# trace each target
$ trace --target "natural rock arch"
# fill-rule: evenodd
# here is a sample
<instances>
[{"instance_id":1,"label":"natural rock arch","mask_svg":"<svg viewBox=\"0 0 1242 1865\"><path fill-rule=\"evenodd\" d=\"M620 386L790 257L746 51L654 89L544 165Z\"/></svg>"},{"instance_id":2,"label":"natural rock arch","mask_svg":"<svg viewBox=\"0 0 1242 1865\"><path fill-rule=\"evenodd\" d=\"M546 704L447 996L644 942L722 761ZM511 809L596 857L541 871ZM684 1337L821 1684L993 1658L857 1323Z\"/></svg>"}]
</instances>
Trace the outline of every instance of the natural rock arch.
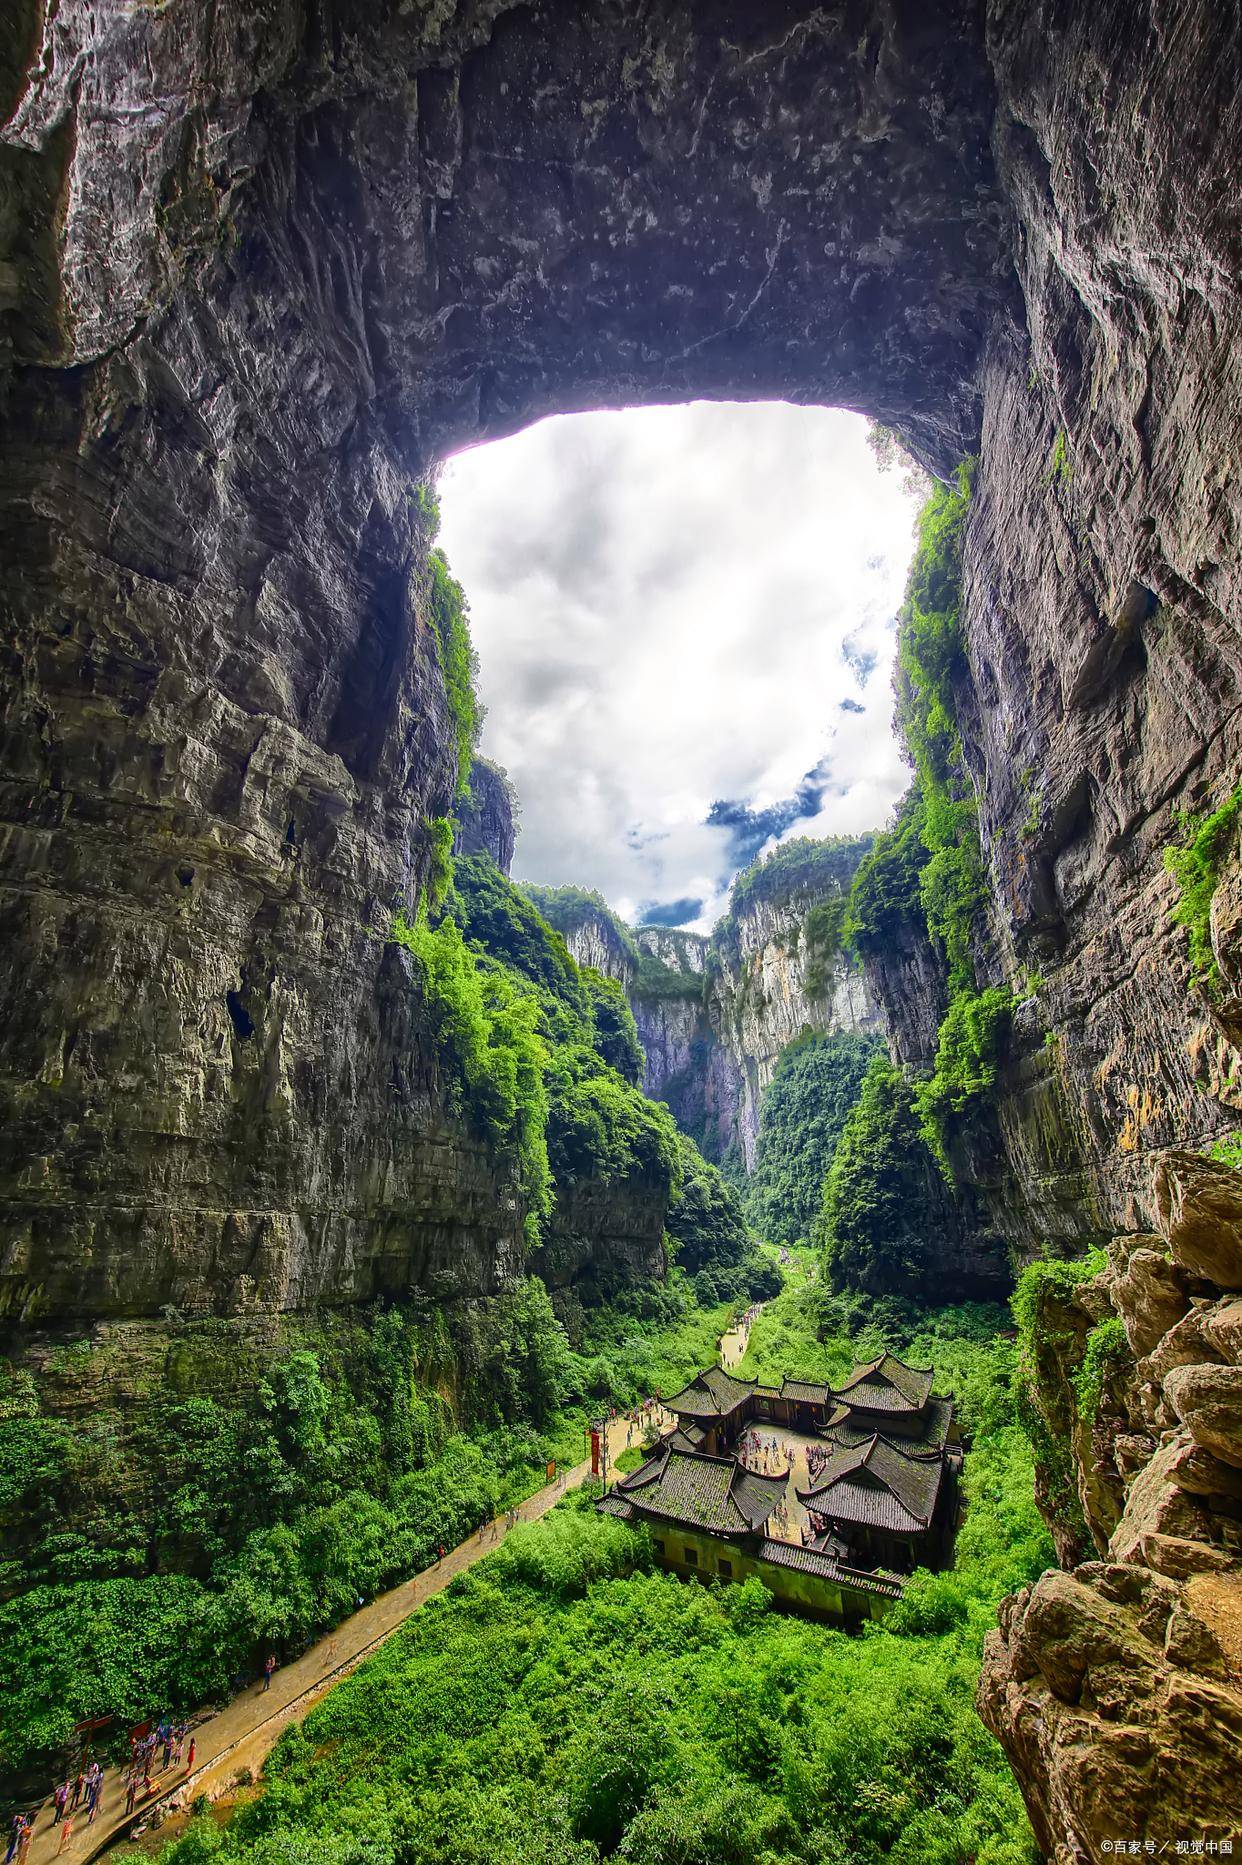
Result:
<instances>
[{"instance_id":1,"label":"natural rock arch","mask_svg":"<svg viewBox=\"0 0 1242 1865\"><path fill-rule=\"evenodd\" d=\"M441 452L561 407L715 394L834 400L895 423L940 471L986 438L968 570L969 741L994 863L998 963L1073 955L1054 1015L1080 1036L1084 1129L1031 1037L1007 1138L1020 1169L983 1162L1015 1232L1080 1225L1082 1178L1063 1156L1106 1152L1136 1071L1119 1031L1141 1010L1159 1094L1136 1152L1206 1120L1204 1091L1186 1062L1182 981L1101 997L1083 900L1105 898L1111 938L1152 920L1156 803L1201 788L1237 754L1227 727L1189 759L1171 746L1167 707L1193 692L1228 719L1236 702L1231 489L1211 467L1233 446L1219 360L1235 314L1229 184L1211 154L1228 149L1237 52L1208 2L1139 9L903 4L447 5L419 12L351 5L105 10L66 0L43 28L31 12L3 145L7 357L1 539L7 566L5 1001L4 1301L33 1316L353 1298L383 1287L484 1288L512 1261L517 1217L484 1156L441 1120L404 977L369 928L423 870L421 823L448 803L450 731L418 591L426 539L414 477ZM1134 582L1183 607L1194 640L1147 639L1115 621ZM1016 845L1025 768L1046 772L1035 860ZM1219 110L1218 139L1186 160L1185 87ZM1045 465L1056 433L1067 436L1076 484L1052 484ZM1127 1167L1102 1180L1114 1222L1136 1190ZM1114 131L1139 113L1150 134L1141 149ZM1116 841L1138 835L1140 858L1117 863Z\"/></svg>"}]
</instances>

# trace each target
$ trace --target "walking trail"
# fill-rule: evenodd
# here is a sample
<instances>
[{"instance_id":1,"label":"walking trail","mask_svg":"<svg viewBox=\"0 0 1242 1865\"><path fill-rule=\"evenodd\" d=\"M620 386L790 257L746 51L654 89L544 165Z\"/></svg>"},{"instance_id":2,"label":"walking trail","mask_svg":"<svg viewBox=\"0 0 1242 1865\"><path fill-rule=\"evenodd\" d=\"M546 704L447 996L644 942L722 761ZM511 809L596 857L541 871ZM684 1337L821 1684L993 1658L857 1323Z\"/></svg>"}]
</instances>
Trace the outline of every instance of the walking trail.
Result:
<instances>
[{"instance_id":1,"label":"walking trail","mask_svg":"<svg viewBox=\"0 0 1242 1865\"><path fill-rule=\"evenodd\" d=\"M266 1692L260 1682L190 1728L197 1747L192 1775L183 1766L156 1777L156 1794L133 1815L126 1815L123 1771L111 1766L105 1772L96 1821L88 1827L84 1810L76 1817L72 1837L59 1853L60 1828L49 1797L39 1809L26 1865L85 1865L160 1809L163 1813L187 1806L202 1793L215 1799L246 1768L255 1776L285 1725L304 1714L330 1688L380 1647L426 1600L443 1591L455 1577L492 1552L504 1540L507 1530L503 1516L446 1554L443 1561L373 1600L293 1661L277 1669ZM521 1522L536 1521L591 1474L586 1460L520 1504L516 1515ZM608 1427L609 1475L616 1458L626 1450L627 1420L622 1415Z\"/></svg>"}]
</instances>

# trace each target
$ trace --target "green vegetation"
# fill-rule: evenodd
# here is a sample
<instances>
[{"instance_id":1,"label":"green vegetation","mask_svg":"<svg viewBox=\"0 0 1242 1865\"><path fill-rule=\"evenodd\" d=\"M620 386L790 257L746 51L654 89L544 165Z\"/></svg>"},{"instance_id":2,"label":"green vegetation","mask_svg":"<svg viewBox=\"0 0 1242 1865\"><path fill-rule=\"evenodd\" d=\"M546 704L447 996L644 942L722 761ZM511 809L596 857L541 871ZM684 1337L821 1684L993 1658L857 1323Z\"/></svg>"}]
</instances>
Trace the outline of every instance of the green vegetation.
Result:
<instances>
[{"instance_id":1,"label":"green vegetation","mask_svg":"<svg viewBox=\"0 0 1242 1865\"><path fill-rule=\"evenodd\" d=\"M1213 1143L1207 1150L1207 1156L1218 1163L1236 1170L1242 1170L1242 1129L1222 1137Z\"/></svg>"},{"instance_id":2,"label":"green vegetation","mask_svg":"<svg viewBox=\"0 0 1242 1865\"><path fill-rule=\"evenodd\" d=\"M640 954L632 931L614 912L599 892L570 885L551 887L525 882L520 884L522 891L550 926L566 936L592 920L602 921L610 930L619 949L637 964Z\"/></svg>"},{"instance_id":3,"label":"green vegetation","mask_svg":"<svg viewBox=\"0 0 1242 1865\"><path fill-rule=\"evenodd\" d=\"M809 1033L783 1050L761 1103L755 1162L746 1200L747 1216L757 1231L770 1241L786 1245L809 1238L822 1201L824 1181L876 1046L876 1040L845 1034L833 1036Z\"/></svg>"},{"instance_id":4,"label":"green vegetation","mask_svg":"<svg viewBox=\"0 0 1242 1865\"><path fill-rule=\"evenodd\" d=\"M596 1045L603 1060L634 1087L641 1085L645 1068L645 1058L632 1012L620 982L584 966L579 974L591 1002Z\"/></svg>"},{"instance_id":5,"label":"green vegetation","mask_svg":"<svg viewBox=\"0 0 1242 1865\"><path fill-rule=\"evenodd\" d=\"M1058 429L1050 456L1047 476L1049 481L1068 486L1073 474L1073 468L1068 453L1067 436L1064 429Z\"/></svg>"},{"instance_id":6,"label":"green vegetation","mask_svg":"<svg viewBox=\"0 0 1242 1865\"><path fill-rule=\"evenodd\" d=\"M1080 1415L1088 1424L1094 1424L1105 1388L1113 1377L1123 1371L1133 1359L1122 1320L1113 1315L1097 1323L1088 1335L1082 1363L1072 1378Z\"/></svg>"},{"instance_id":7,"label":"green vegetation","mask_svg":"<svg viewBox=\"0 0 1242 1865\"><path fill-rule=\"evenodd\" d=\"M556 1189L590 1178L607 1182L638 1180L676 1190L680 1165L677 1130L668 1109L643 1097L635 1085L643 1066L636 1030L619 986L595 973L579 971L561 936L546 923L528 896L505 878L486 855L460 857L438 924L422 909L413 925L398 917L390 935L412 953L450 1107L513 1166L526 1211L527 1238L534 1247L554 1208Z\"/></svg>"},{"instance_id":8,"label":"green vegetation","mask_svg":"<svg viewBox=\"0 0 1242 1865\"><path fill-rule=\"evenodd\" d=\"M439 1545L453 1546L486 1518L540 1486L547 1457L571 1463L583 1456L584 1422L603 1404L630 1405L656 1390L673 1391L711 1358L737 1302L702 1307L688 1278L675 1270L667 1283L626 1290L610 1307L567 1307L568 1332L534 1277L487 1301L440 1308L425 1302L282 1323L274 1340L265 1326L209 1321L118 1332L77 1344L39 1374L9 1369L0 1390L0 1681L6 1699L0 1765L7 1772L53 1756L81 1718L114 1713L120 1729L158 1709L185 1709L228 1696L232 1679L253 1672L269 1648L290 1656L377 1592L430 1564ZM74 1400L85 1381L94 1400L88 1411Z\"/></svg>"},{"instance_id":9,"label":"green vegetation","mask_svg":"<svg viewBox=\"0 0 1242 1865\"><path fill-rule=\"evenodd\" d=\"M1052 1555L1032 1500L1029 1449L1012 1419L1008 1388L1014 1350L993 1336L1000 1317L989 1311L850 1307L802 1284L759 1318L795 1331L801 1368L841 1367L878 1340L943 1365L971 1441L965 1478L971 1506L952 1574L917 1576L897 1616L859 1636L773 1612L761 1583L709 1588L652 1572L646 1534L593 1514L589 1497L572 1498L543 1523L516 1532L283 1736L268 1764L265 1792L222 1827L202 1817L166 1855L169 1865L259 1865L277 1859L476 1865L592 1865L610 1855L643 1865L877 1865L893 1856L920 1865L1030 1865L1035 1855L1017 1787L972 1709L981 1642L1002 1593L1033 1580ZM754 1369L775 1378L782 1369L762 1358Z\"/></svg>"},{"instance_id":10,"label":"green vegetation","mask_svg":"<svg viewBox=\"0 0 1242 1865\"><path fill-rule=\"evenodd\" d=\"M468 792L471 761L479 740L484 714L476 695L477 661L470 638L467 601L462 587L451 574L444 552L437 548L430 552L428 560L428 610L435 632L440 667L443 677L457 745L457 795Z\"/></svg>"},{"instance_id":11,"label":"green vegetation","mask_svg":"<svg viewBox=\"0 0 1242 1865\"><path fill-rule=\"evenodd\" d=\"M677 1264L693 1277L696 1299L707 1308L729 1300L742 1304L777 1294L782 1278L769 1259L757 1251L745 1221L738 1196L716 1167L705 1160L689 1136L680 1134L681 1184L669 1207L666 1234Z\"/></svg>"},{"instance_id":12,"label":"green vegetation","mask_svg":"<svg viewBox=\"0 0 1242 1865\"><path fill-rule=\"evenodd\" d=\"M753 862L734 879L730 894L730 915L736 917L746 908L761 902L785 902L798 893L845 892L874 839L868 834L856 836L835 836L823 838L795 837L779 844L769 855Z\"/></svg>"},{"instance_id":13,"label":"green vegetation","mask_svg":"<svg viewBox=\"0 0 1242 1865\"><path fill-rule=\"evenodd\" d=\"M0 1575L0 1685L6 1703L0 1761L10 1771L63 1746L80 1718L112 1714L122 1730L159 1707L186 1708L228 1694L231 1678L254 1668L266 1649L296 1650L379 1590L428 1564L441 1541L452 1546L485 1517L538 1485L546 1455L576 1454L590 1371L572 1350L540 1284L531 1280L485 1305L446 1313L422 1304L281 1324L274 1341L266 1328L210 1321L105 1333L38 1371L11 1371L0 1391ZM85 1384L93 1404L74 1403Z\"/></svg>"},{"instance_id":14,"label":"green vegetation","mask_svg":"<svg viewBox=\"0 0 1242 1865\"><path fill-rule=\"evenodd\" d=\"M978 988L971 942L985 894L974 791L964 762L953 689L963 670L961 626L961 549L974 463L965 462L952 484L936 486L924 507L900 621L896 681L898 722L916 777L893 829L882 835L854 881L844 935L858 950L879 952L903 929L921 926L945 964L947 1001L931 1076L914 1087L923 1138L948 1174L947 1142L954 1125L984 1103L992 1091L1013 1005L1012 992L1001 986Z\"/></svg>"},{"instance_id":15,"label":"green vegetation","mask_svg":"<svg viewBox=\"0 0 1242 1865\"><path fill-rule=\"evenodd\" d=\"M703 999L705 988L705 975L670 966L664 961L644 951L639 951L636 971L631 987L632 995L648 1002L661 999L679 999L697 1001Z\"/></svg>"},{"instance_id":16,"label":"green vegetation","mask_svg":"<svg viewBox=\"0 0 1242 1865\"><path fill-rule=\"evenodd\" d=\"M1042 1501L1064 1535L1086 1555L1091 1545L1081 1511L1070 1445L1074 1409L1080 1401L1074 1374L1082 1372L1088 1336L1076 1323L1075 1295L1080 1286L1101 1272L1106 1260L1103 1250L1092 1250L1080 1259L1041 1259L1025 1267L1011 1302L1018 1332L1018 1362L1015 1384L1017 1416L1031 1442ZM1096 1365L1082 1384L1089 1400L1098 1369L1101 1383L1117 1353L1118 1338L1114 1329L1102 1335L1094 1354Z\"/></svg>"},{"instance_id":17,"label":"green vegetation","mask_svg":"<svg viewBox=\"0 0 1242 1865\"><path fill-rule=\"evenodd\" d=\"M983 991L965 990L951 998L949 1009L940 1027L934 1068L931 1077L915 1089L922 1136L942 1165L948 1168L943 1139L953 1115L960 1115L987 1097L995 1086L998 1059L1013 1009L1013 994L1008 988L990 987Z\"/></svg>"},{"instance_id":18,"label":"green vegetation","mask_svg":"<svg viewBox=\"0 0 1242 1865\"><path fill-rule=\"evenodd\" d=\"M1237 835L1242 815L1242 785L1238 785L1215 811L1205 816L1178 816L1177 823L1181 840L1165 850L1165 864L1178 883L1180 896L1172 917L1188 931L1193 982L1214 997L1220 995L1221 981L1211 941L1210 913L1224 858Z\"/></svg>"},{"instance_id":19,"label":"green vegetation","mask_svg":"<svg viewBox=\"0 0 1242 1865\"><path fill-rule=\"evenodd\" d=\"M843 954L845 921L848 907L848 893L840 893L816 904L809 909L802 926L804 987L809 998L821 999L831 994L834 961Z\"/></svg>"},{"instance_id":20,"label":"green vegetation","mask_svg":"<svg viewBox=\"0 0 1242 1865\"><path fill-rule=\"evenodd\" d=\"M466 943L456 922L447 916L434 929L423 914L412 925L398 917L389 935L409 952L417 967L419 988L443 1066L442 1083L450 1110L467 1120L502 1156L511 1159L526 1208L529 1240L537 1242L537 1219L551 1211L551 1184L547 1138L549 1112L545 1078L549 1052L540 1033L540 1005L533 993L517 987L502 967L484 968Z\"/></svg>"},{"instance_id":21,"label":"green vegetation","mask_svg":"<svg viewBox=\"0 0 1242 1865\"><path fill-rule=\"evenodd\" d=\"M918 786L911 786L898 806L895 826L876 835L872 849L858 868L850 893L842 934L845 945L859 952L878 954L898 940L911 926L924 931L926 924L920 893L920 878L930 856L923 834L923 808Z\"/></svg>"},{"instance_id":22,"label":"green vegetation","mask_svg":"<svg viewBox=\"0 0 1242 1865\"><path fill-rule=\"evenodd\" d=\"M824 1185L816 1237L823 1247L826 1272L835 1284L877 1294L917 1289L923 1284L930 1250L934 1250L941 1224L933 1197L934 1172L922 1138L911 1089L882 1049L871 1056L857 1101L844 1124Z\"/></svg>"}]
</instances>

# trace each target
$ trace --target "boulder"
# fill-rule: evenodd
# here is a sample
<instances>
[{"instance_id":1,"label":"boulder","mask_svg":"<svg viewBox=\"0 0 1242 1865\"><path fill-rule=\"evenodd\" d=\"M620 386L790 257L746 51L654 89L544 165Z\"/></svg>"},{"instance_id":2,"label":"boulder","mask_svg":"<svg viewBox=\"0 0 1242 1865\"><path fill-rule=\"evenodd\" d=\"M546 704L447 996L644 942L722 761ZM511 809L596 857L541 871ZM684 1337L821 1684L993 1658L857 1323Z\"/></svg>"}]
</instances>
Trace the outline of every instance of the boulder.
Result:
<instances>
[{"instance_id":1,"label":"boulder","mask_svg":"<svg viewBox=\"0 0 1242 1865\"><path fill-rule=\"evenodd\" d=\"M1203 1332L1212 1349L1225 1361L1232 1365L1242 1364L1242 1298L1217 1303L1203 1318Z\"/></svg>"},{"instance_id":2,"label":"boulder","mask_svg":"<svg viewBox=\"0 0 1242 1865\"><path fill-rule=\"evenodd\" d=\"M1112 1304L1123 1323L1130 1346L1136 1358L1150 1353L1160 1339L1183 1317L1189 1304L1184 1275L1170 1262L1162 1238L1118 1237L1108 1249Z\"/></svg>"},{"instance_id":3,"label":"boulder","mask_svg":"<svg viewBox=\"0 0 1242 1865\"><path fill-rule=\"evenodd\" d=\"M1232 1840L1237 1832L1237 1758L1242 1737L1242 1693L1231 1678L1216 1628L1187 1598L1195 1589L1227 1585L1219 1578L1192 1581L1185 1590L1143 1568L1091 1563L1071 1574L1047 1573L986 1640L977 1701L983 1720L1004 1744L1021 1783L1039 1785L1027 1798L1039 1848L1056 1865L1083 1865L1134 1841L1145 1841L1171 1853L1180 1839Z\"/></svg>"},{"instance_id":4,"label":"boulder","mask_svg":"<svg viewBox=\"0 0 1242 1865\"><path fill-rule=\"evenodd\" d=\"M1143 1548L1153 1536L1171 1537L1179 1541L1209 1544L1212 1538L1211 1523L1205 1510L1177 1481L1176 1470L1186 1439L1166 1441L1130 1483L1123 1513L1110 1538L1108 1551L1112 1562L1144 1562ZM1162 1561L1150 1561L1159 1573L1169 1571Z\"/></svg>"},{"instance_id":5,"label":"boulder","mask_svg":"<svg viewBox=\"0 0 1242 1865\"><path fill-rule=\"evenodd\" d=\"M1193 1276L1204 1278L1225 1290L1242 1290L1242 1174L1188 1150L1173 1150L1164 1155L1155 1175L1154 1192L1161 1230L1167 1237L1173 1260Z\"/></svg>"},{"instance_id":6,"label":"boulder","mask_svg":"<svg viewBox=\"0 0 1242 1865\"><path fill-rule=\"evenodd\" d=\"M1165 1396L1198 1445L1228 1464L1242 1469L1242 1367L1196 1365L1173 1368L1164 1382Z\"/></svg>"}]
</instances>

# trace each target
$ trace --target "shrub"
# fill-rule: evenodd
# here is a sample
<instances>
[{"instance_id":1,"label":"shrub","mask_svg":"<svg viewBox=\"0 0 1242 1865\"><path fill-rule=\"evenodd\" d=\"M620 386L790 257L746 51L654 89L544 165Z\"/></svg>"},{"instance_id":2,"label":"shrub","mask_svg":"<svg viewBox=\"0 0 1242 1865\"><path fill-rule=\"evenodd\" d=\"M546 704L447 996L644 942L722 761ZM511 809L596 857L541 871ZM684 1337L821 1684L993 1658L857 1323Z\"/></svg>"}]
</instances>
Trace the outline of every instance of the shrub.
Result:
<instances>
[{"instance_id":1,"label":"shrub","mask_svg":"<svg viewBox=\"0 0 1242 1865\"><path fill-rule=\"evenodd\" d=\"M1179 899L1172 913L1175 921L1187 929L1193 981L1214 997L1220 994L1221 980L1211 941L1210 912L1223 861L1242 819L1242 785L1238 785L1215 811L1205 817L1187 816L1177 818L1182 840L1165 850L1165 864L1179 885Z\"/></svg>"},{"instance_id":2,"label":"shrub","mask_svg":"<svg viewBox=\"0 0 1242 1865\"><path fill-rule=\"evenodd\" d=\"M639 1039L636 1024L620 982L585 966L579 974L591 1005L595 1036L595 1046L603 1061L633 1087L641 1084L645 1068L645 1056Z\"/></svg>"},{"instance_id":3,"label":"shrub","mask_svg":"<svg viewBox=\"0 0 1242 1865\"><path fill-rule=\"evenodd\" d=\"M922 1137L947 1172L944 1138L951 1116L962 1114L980 1100L990 1095L995 1087L999 1057L1012 1012L1014 998L1008 989L994 986L980 992L965 986L952 997L947 1013L939 1029L936 1059L931 1077L917 1086L915 1097Z\"/></svg>"},{"instance_id":4,"label":"shrub","mask_svg":"<svg viewBox=\"0 0 1242 1865\"><path fill-rule=\"evenodd\" d=\"M1131 1363L1133 1358L1121 1319L1111 1315L1098 1323L1088 1335L1083 1360L1072 1379L1080 1414L1089 1425L1095 1422L1105 1385Z\"/></svg>"},{"instance_id":5,"label":"shrub","mask_svg":"<svg viewBox=\"0 0 1242 1865\"><path fill-rule=\"evenodd\" d=\"M750 1253L751 1240L738 1198L716 1167L707 1162L688 1135L678 1134L681 1169L680 1189L668 1208L667 1231L676 1261L691 1275L714 1265L737 1265Z\"/></svg>"},{"instance_id":6,"label":"shrub","mask_svg":"<svg viewBox=\"0 0 1242 1865\"><path fill-rule=\"evenodd\" d=\"M483 970L467 946L453 918L446 918L433 930L422 913L412 925L399 916L392 924L391 937L409 951L419 969L419 984L436 1042L449 1104L514 1161L523 1196L532 1219L550 1208L550 1178L547 1149L548 1102L543 1080L548 1052L538 1032L539 1006L534 996L523 992L503 969Z\"/></svg>"}]
</instances>

